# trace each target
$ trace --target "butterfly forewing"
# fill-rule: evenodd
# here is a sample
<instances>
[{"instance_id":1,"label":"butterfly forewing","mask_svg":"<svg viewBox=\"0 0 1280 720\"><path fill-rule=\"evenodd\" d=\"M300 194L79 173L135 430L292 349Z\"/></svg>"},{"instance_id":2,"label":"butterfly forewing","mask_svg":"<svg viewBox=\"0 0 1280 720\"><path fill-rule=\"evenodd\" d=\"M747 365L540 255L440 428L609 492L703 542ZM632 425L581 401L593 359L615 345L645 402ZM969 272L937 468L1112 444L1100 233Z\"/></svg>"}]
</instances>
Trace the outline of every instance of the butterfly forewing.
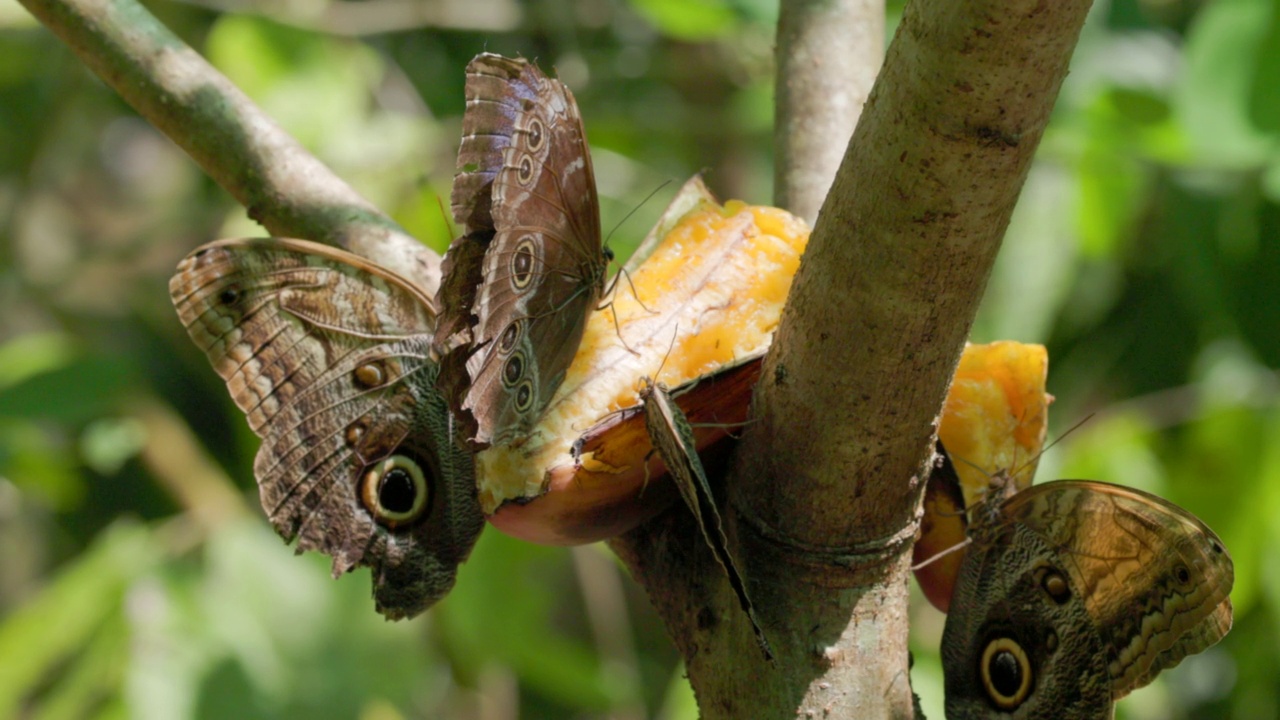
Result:
<instances>
[{"instance_id":1,"label":"butterfly forewing","mask_svg":"<svg viewBox=\"0 0 1280 720\"><path fill-rule=\"evenodd\" d=\"M495 230L495 222L491 213L493 184L504 163L504 157L514 138L513 127L527 102L536 102L536 86L524 78L527 63L484 53L474 59L466 68L463 128L451 198L452 215L464 235Z\"/></svg>"},{"instance_id":2,"label":"butterfly forewing","mask_svg":"<svg viewBox=\"0 0 1280 720\"><path fill-rule=\"evenodd\" d=\"M1112 716L1115 701L1152 680L1158 673L1219 641L1231 625L1230 591L1234 580L1231 560L1218 537L1193 515L1161 498L1130 488L1092 481L1054 481L1018 491L1006 472L992 476L992 496L974 511L969 529L973 540L961 565L943 637L948 718L1026 717L1080 720Z\"/></svg>"},{"instance_id":3,"label":"butterfly forewing","mask_svg":"<svg viewBox=\"0 0 1280 720\"><path fill-rule=\"evenodd\" d=\"M1159 672L1216 643L1230 627L1229 593L1234 579L1232 562L1220 540L1204 523L1180 508L1156 496L1135 489L1091 481L1057 481L1019 492L1002 506L1004 516L1039 533L1058 553L1109 647L1114 650L1109 665L1116 699L1149 682Z\"/></svg>"}]
</instances>

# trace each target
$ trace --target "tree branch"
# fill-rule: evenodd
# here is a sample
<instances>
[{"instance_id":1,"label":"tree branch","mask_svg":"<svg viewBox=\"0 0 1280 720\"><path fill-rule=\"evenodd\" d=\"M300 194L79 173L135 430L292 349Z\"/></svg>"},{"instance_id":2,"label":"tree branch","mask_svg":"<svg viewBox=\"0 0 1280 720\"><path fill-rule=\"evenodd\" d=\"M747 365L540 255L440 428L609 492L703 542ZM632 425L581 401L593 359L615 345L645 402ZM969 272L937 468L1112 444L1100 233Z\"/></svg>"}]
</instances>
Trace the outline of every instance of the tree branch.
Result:
<instances>
[{"instance_id":1,"label":"tree branch","mask_svg":"<svg viewBox=\"0 0 1280 720\"><path fill-rule=\"evenodd\" d=\"M308 239L344 247L416 281L429 295L439 286L439 259L301 147L212 66L168 30L134 0L21 0L25 7L75 52L79 58L151 123L184 149L217 183L244 205L250 216L274 235Z\"/></svg>"},{"instance_id":2,"label":"tree branch","mask_svg":"<svg viewBox=\"0 0 1280 720\"><path fill-rule=\"evenodd\" d=\"M775 52L776 86L774 144L776 153L774 203L814 224L882 61L884 43L884 0L785 0L781 1Z\"/></svg>"},{"instance_id":3,"label":"tree branch","mask_svg":"<svg viewBox=\"0 0 1280 720\"><path fill-rule=\"evenodd\" d=\"M686 658L703 717L908 717L912 712L907 671L907 587L910 552L936 420L1013 207L1060 86L1090 1L988 0L944 4L911 0L818 221L756 391L754 421L746 430L727 485L729 517L760 613L778 658L768 665L759 657L743 614L734 612L731 590L674 512L613 544L649 592Z\"/></svg>"},{"instance_id":4,"label":"tree branch","mask_svg":"<svg viewBox=\"0 0 1280 720\"><path fill-rule=\"evenodd\" d=\"M438 0L429 3L418 0L328 0L317 5L309 4L303 5L285 0L179 0L190 4L228 13L246 13L257 14L287 25L340 36L352 37L405 31L429 27L498 33L515 30L523 20L522 7L513 0L491 0L482 4L468 0Z\"/></svg>"}]
</instances>

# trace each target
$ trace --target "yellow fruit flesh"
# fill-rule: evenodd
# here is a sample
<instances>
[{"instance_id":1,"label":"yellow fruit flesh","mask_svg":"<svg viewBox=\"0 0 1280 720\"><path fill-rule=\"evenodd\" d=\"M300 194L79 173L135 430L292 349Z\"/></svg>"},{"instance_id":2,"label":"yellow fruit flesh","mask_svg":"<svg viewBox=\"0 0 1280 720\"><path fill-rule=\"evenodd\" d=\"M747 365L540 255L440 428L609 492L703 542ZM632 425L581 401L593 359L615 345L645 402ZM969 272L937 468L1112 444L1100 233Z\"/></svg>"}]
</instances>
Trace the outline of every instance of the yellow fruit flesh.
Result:
<instances>
[{"instance_id":1,"label":"yellow fruit flesh","mask_svg":"<svg viewBox=\"0 0 1280 720\"><path fill-rule=\"evenodd\" d=\"M604 299L610 306L591 314L580 348L538 426L519 444L490 448L477 454L477 477L482 508L490 515L508 500L537 497L546 491L555 475L572 462L570 447L583 433L615 411L637 405L641 378L648 377L672 387L762 354L769 345L810 231L804 222L779 209L730 202L722 207L705 198L682 218L627 280L620 279L613 295ZM621 471L640 466L648 449L642 449Z\"/></svg>"},{"instance_id":2,"label":"yellow fruit flesh","mask_svg":"<svg viewBox=\"0 0 1280 720\"><path fill-rule=\"evenodd\" d=\"M949 552L964 542L966 534L965 509L981 499L989 485L991 475L1001 471L1013 472L1018 489L1030 486L1046 434L1048 405L1052 399L1045 391L1048 358L1044 346L1005 341L966 347L947 397L940 423L939 436L955 466L960 488L945 488L939 476L931 477L927 486L919 538L915 546L914 563L929 563L916 570L916 577L926 597L940 610L947 611L964 550Z\"/></svg>"}]
</instances>

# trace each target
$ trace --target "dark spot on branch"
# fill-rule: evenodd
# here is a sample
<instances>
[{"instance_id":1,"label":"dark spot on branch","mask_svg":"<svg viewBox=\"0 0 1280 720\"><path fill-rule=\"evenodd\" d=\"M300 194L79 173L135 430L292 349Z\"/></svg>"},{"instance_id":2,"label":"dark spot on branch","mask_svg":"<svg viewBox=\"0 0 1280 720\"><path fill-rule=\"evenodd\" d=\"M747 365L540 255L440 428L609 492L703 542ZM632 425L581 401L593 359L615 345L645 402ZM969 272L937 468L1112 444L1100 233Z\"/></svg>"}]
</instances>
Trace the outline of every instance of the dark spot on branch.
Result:
<instances>
[{"instance_id":1,"label":"dark spot on branch","mask_svg":"<svg viewBox=\"0 0 1280 720\"><path fill-rule=\"evenodd\" d=\"M701 631L708 631L716 625L716 619L714 611L708 607L702 607L698 612L696 616L696 622L697 628Z\"/></svg>"},{"instance_id":2,"label":"dark spot on branch","mask_svg":"<svg viewBox=\"0 0 1280 720\"><path fill-rule=\"evenodd\" d=\"M981 146L988 147L993 147L1002 146L1010 148L1016 148L1019 144L1021 139L1019 134L1005 133L995 128L983 126L975 129L973 133Z\"/></svg>"}]
</instances>

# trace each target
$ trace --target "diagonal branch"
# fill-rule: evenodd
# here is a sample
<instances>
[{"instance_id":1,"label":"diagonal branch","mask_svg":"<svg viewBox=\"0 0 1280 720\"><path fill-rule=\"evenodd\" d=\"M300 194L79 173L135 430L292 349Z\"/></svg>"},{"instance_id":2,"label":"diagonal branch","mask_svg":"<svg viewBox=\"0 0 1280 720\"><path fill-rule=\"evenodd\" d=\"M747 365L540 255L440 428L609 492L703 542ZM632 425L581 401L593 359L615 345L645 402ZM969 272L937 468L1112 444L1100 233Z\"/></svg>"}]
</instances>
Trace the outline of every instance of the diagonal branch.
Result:
<instances>
[{"instance_id":1,"label":"diagonal branch","mask_svg":"<svg viewBox=\"0 0 1280 720\"><path fill-rule=\"evenodd\" d=\"M134 0L21 0L25 7L75 52L79 58L149 121L184 149L215 181L246 207L250 216L274 234L343 246L417 282L430 295L439 285L439 259L300 146L211 65L167 29Z\"/></svg>"},{"instance_id":2,"label":"diagonal branch","mask_svg":"<svg viewBox=\"0 0 1280 720\"><path fill-rule=\"evenodd\" d=\"M979 303L1000 242L1054 102L1089 1L992 0L936 4L909 2L898 32L832 188L794 285L756 397L759 422L748 429L740 469L759 468L742 487L761 524L806 545L847 547L897 535L919 502L915 486L907 482L931 448L935 419Z\"/></svg>"},{"instance_id":3,"label":"diagonal branch","mask_svg":"<svg viewBox=\"0 0 1280 720\"><path fill-rule=\"evenodd\" d=\"M522 8L513 0L498 0L479 4L468 0L437 0L429 3L418 0L324 0L317 4L301 4L284 0L181 0L187 3L225 13L254 13L281 23L313 31L348 37L407 31L431 27L465 31L510 32L519 27L523 18Z\"/></svg>"}]
</instances>

